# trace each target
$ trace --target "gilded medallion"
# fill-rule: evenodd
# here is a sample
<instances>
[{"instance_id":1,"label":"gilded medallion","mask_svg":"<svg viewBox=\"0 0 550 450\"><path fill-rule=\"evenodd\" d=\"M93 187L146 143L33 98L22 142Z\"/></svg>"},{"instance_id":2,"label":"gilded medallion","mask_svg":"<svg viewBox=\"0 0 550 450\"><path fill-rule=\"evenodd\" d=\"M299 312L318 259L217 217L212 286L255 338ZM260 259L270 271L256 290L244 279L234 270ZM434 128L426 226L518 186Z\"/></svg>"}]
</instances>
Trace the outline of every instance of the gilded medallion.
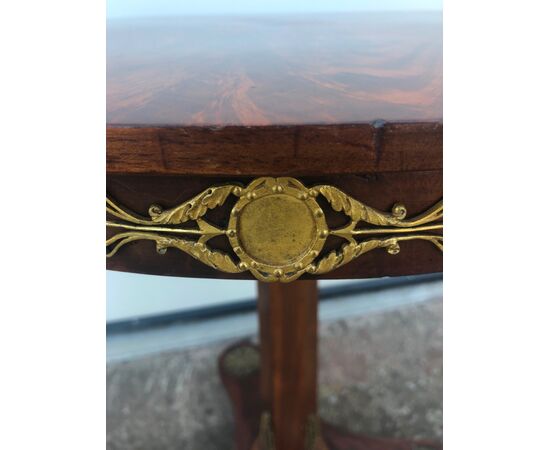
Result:
<instances>
[{"instance_id":1,"label":"gilded medallion","mask_svg":"<svg viewBox=\"0 0 550 450\"><path fill-rule=\"evenodd\" d=\"M408 240L426 240L443 250L442 228L443 202L439 202L424 213L411 219L406 219L406 208L397 202L390 213L384 213L359 202L333 186L323 185L307 188L297 179L286 177L277 178L263 177L254 180L246 187L230 184L209 188L188 201L170 209L165 210L156 204L149 208L150 218L141 218L125 210L107 198L107 214L123 221L107 221L107 226L126 230L107 239L108 257L115 255L121 247L134 241L147 240L155 242L157 250L161 255L171 247L182 251L218 270L231 273L249 271L260 281L278 281L287 282L297 279L304 273L319 274L331 271L376 248L385 248L390 255L399 254L399 243ZM223 204L229 196L238 197L225 228L208 223L203 217L207 211ZM345 227L334 229L328 227L323 210L316 199L323 197L335 211L345 214L349 221ZM208 247L207 243L212 237L225 235L231 244L233 255ZM331 234L347 241L337 250L322 255L326 240ZM181 224L195 221L198 228L182 228Z\"/></svg>"}]
</instances>

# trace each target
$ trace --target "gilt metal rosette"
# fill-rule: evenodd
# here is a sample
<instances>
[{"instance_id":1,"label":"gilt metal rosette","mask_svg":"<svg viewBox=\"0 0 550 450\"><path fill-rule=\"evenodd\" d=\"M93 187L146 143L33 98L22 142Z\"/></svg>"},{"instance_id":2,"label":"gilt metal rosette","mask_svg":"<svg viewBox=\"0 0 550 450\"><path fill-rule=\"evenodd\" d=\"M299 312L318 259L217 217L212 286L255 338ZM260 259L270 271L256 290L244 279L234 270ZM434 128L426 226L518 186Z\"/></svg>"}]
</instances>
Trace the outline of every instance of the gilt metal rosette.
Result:
<instances>
[{"instance_id":1,"label":"gilt metal rosette","mask_svg":"<svg viewBox=\"0 0 550 450\"><path fill-rule=\"evenodd\" d=\"M337 188L329 185L320 185L308 188L296 179L287 177L281 178L262 177L254 180L247 187L236 184L227 184L209 188L188 201L166 210L156 205L149 207L149 218L139 217L107 198L107 213L112 219L107 221L107 226L122 230L106 241L108 258L114 256L122 246L134 241L145 240L154 241L158 253L163 254L170 248L185 252L205 264L223 272L234 273L249 271L258 280L266 282L290 282L305 274L317 275L329 272L376 248L384 248L391 255L399 254L401 242L411 240L426 240L443 251L443 201L439 202L427 211L413 218L406 219L406 207L398 202L389 213L379 211L352 198ZM228 218L226 228L208 222L204 217L208 210L222 206L231 195L237 198ZM348 223L340 228L331 229L327 224L326 213L319 204L319 197L324 198L333 210L347 215ZM225 236L231 245L232 254L208 247L208 241L215 236ZM343 238L343 244L336 250L323 253L327 238L332 235ZM193 229L187 226L193 222Z\"/></svg>"}]
</instances>

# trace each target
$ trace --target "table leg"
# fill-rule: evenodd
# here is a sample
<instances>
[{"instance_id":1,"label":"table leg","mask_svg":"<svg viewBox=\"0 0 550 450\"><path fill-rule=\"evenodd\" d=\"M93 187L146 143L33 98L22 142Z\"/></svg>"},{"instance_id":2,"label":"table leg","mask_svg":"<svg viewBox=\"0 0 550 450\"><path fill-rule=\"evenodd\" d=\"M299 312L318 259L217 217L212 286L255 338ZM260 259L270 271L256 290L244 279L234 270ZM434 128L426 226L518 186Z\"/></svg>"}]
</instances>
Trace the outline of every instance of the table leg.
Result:
<instances>
[{"instance_id":1,"label":"table leg","mask_svg":"<svg viewBox=\"0 0 550 450\"><path fill-rule=\"evenodd\" d=\"M317 307L318 297L316 281L307 280L290 283L258 283L259 296L258 303L260 330L260 355L261 360L260 385L263 409L271 413L272 425L276 449L303 450L306 442L306 430L311 417L316 415L317 393Z\"/></svg>"},{"instance_id":2,"label":"table leg","mask_svg":"<svg viewBox=\"0 0 550 450\"><path fill-rule=\"evenodd\" d=\"M442 449L441 444L436 442L374 437L353 434L332 425L319 421L316 416L317 390L317 282L303 280L287 284L279 283L259 284L258 308L260 328L260 348L246 341L234 344L223 352L219 360L220 376L232 403L235 420L235 450L405 450Z\"/></svg>"}]
</instances>

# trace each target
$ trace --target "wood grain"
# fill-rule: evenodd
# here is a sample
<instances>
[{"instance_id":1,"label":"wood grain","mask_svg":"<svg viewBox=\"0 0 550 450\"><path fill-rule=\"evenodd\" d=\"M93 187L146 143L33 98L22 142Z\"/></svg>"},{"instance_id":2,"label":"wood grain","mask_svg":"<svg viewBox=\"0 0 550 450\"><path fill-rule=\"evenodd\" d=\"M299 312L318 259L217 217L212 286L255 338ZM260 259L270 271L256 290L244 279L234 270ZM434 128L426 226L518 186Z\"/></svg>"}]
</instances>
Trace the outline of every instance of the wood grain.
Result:
<instances>
[{"instance_id":1,"label":"wood grain","mask_svg":"<svg viewBox=\"0 0 550 450\"><path fill-rule=\"evenodd\" d=\"M214 127L107 127L107 174L147 174L229 176L318 176L336 174L355 174L433 170L442 169L443 124L439 123L389 124L367 124L318 126Z\"/></svg>"},{"instance_id":2,"label":"wood grain","mask_svg":"<svg viewBox=\"0 0 550 450\"><path fill-rule=\"evenodd\" d=\"M317 393L317 311L318 297L316 281L298 281L288 284L274 283L270 284L258 283L258 307L260 327L261 373L260 389L265 411L271 411L275 440L275 448L280 449L304 450L305 444L306 426L309 416L316 413Z\"/></svg>"},{"instance_id":3,"label":"wood grain","mask_svg":"<svg viewBox=\"0 0 550 450\"><path fill-rule=\"evenodd\" d=\"M246 184L258 176L297 176L305 185L332 184L361 202L387 212L396 201L404 202L411 217L429 208L443 197L442 156L442 40L441 13L397 13L393 12L294 16L202 17L152 18L108 21L107 28L107 193L119 204L145 217L152 203L168 208L182 203L212 185L235 182ZM317 282L306 274L303 280L287 284L259 284L259 302L262 373L235 380L219 368L236 413L236 448L248 449L257 434L260 411L271 411L277 449L303 449L306 419L316 410L317 326ZM378 248L321 278L366 278L440 272L443 267L443 254L427 241L403 242L400 253L394 256ZM151 241L126 244L107 264L107 269L158 275L252 280L250 273L230 274L216 271L175 248L160 256ZM405 449L410 443L352 436L324 424L323 433L331 448ZM230 201L206 214L206 220L225 228L232 205ZM330 227L345 225L346 218L332 211L325 216ZM209 240L209 245L223 251L232 251L224 236ZM326 241L326 253L342 244L331 237Z\"/></svg>"},{"instance_id":4,"label":"wood grain","mask_svg":"<svg viewBox=\"0 0 550 450\"><path fill-rule=\"evenodd\" d=\"M395 202L401 201L407 206L409 217L418 214L429 208L442 198L442 171L413 172L376 174L361 176L305 177L299 178L308 186L322 183L335 185L359 201L383 211L389 211ZM164 207L172 207L185 201L212 185L238 181L246 184L253 178L216 178L173 176L133 176L111 175L107 177L107 191L116 202L145 217L151 204L158 204ZM424 241L412 241L401 244L401 252L394 256L381 249L370 252L342 267L326 274L322 278L367 278L418 274L442 271L442 253L431 244ZM113 270L160 275L236 279L253 279L249 273L229 274L217 271L201 263L190 256L175 249L168 249L165 255L158 255L152 242L134 242L125 246L112 258L107 259L107 268ZM225 227L232 205L229 200L225 206L209 211L206 218L216 225ZM330 226L344 226L346 218L336 213L326 215ZM211 245L228 252L232 251L227 240L221 236L210 241ZM326 244L327 251L336 248L341 242L328 240ZM323 208L330 212L330 207L324 203ZM312 278L308 274L303 279Z\"/></svg>"},{"instance_id":5,"label":"wood grain","mask_svg":"<svg viewBox=\"0 0 550 450\"><path fill-rule=\"evenodd\" d=\"M442 18L440 12L409 12L371 13L205 17L186 17L110 20L107 24L107 124L172 125L253 125L369 122L378 119L390 121L436 121L442 118Z\"/></svg>"}]
</instances>

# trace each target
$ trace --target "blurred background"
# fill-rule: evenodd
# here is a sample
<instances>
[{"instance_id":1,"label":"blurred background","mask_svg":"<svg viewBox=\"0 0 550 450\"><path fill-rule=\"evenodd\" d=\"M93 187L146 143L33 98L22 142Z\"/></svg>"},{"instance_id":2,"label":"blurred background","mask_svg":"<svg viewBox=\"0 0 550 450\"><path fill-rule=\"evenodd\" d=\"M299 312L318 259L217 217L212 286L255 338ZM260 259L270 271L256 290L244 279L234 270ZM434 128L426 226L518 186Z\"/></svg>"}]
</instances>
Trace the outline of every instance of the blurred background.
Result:
<instances>
[{"instance_id":1,"label":"blurred background","mask_svg":"<svg viewBox=\"0 0 550 450\"><path fill-rule=\"evenodd\" d=\"M231 407L218 376L217 359L222 351L237 340L250 339L257 342L258 320L256 313L255 282L173 278L108 272L107 371L107 448L112 449L164 449L183 448L207 450L230 449L233 430ZM322 418L351 431L379 436L426 438L440 440L442 436L442 274L389 278L358 281L320 281L319 330L319 413Z\"/></svg>"}]
</instances>

